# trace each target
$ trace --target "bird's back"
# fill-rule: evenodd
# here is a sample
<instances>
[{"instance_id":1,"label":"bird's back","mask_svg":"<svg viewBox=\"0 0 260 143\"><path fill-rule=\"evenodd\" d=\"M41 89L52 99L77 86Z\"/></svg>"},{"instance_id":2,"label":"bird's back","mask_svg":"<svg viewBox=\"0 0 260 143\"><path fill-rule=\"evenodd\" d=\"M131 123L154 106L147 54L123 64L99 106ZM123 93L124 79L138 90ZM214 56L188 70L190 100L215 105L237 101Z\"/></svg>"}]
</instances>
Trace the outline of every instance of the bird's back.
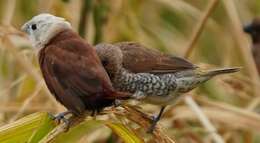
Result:
<instances>
[{"instance_id":1,"label":"bird's back","mask_svg":"<svg viewBox=\"0 0 260 143\"><path fill-rule=\"evenodd\" d=\"M174 73L179 71L191 69L195 69L197 67L185 59L174 56L167 55L160 52L156 50L147 48L144 46L134 42L120 42L122 43L118 43L114 45L121 49L121 50L123 54L123 67L129 71L133 72L134 73L139 73L143 72L157 74L170 73Z\"/></svg>"}]
</instances>

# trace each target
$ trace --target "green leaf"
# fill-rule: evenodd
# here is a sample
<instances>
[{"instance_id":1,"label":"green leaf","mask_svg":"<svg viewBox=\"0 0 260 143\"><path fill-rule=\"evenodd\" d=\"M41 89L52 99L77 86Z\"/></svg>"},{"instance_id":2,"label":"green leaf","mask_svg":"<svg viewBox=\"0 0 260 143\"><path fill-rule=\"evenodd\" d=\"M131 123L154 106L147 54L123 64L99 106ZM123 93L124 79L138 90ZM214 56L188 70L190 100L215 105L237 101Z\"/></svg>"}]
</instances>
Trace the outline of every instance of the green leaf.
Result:
<instances>
[{"instance_id":1,"label":"green leaf","mask_svg":"<svg viewBox=\"0 0 260 143\"><path fill-rule=\"evenodd\" d=\"M144 141L137 136L134 132L126 128L123 124L118 123L114 123L108 122L105 124L110 128L111 128L113 132L117 134L125 143L143 143Z\"/></svg>"},{"instance_id":2,"label":"green leaf","mask_svg":"<svg viewBox=\"0 0 260 143\"><path fill-rule=\"evenodd\" d=\"M86 121L70 129L69 132L65 133L63 133L59 136L57 138L55 141L55 143L67 143L76 142L85 135L90 133L94 130L102 127L105 125L111 129L116 134L126 143L143 143L144 141L137 136L136 135L135 133L128 129L122 124L118 123L114 123L105 121L95 120L88 120L90 121Z\"/></svg>"},{"instance_id":3,"label":"green leaf","mask_svg":"<svg viewBox=\"0 0 260 143\"><path fill-rule=\"evenodd\" d=\"M103 126L102 121L92 120L88 120L90 121L86 121L70 129L69 130L68 132L64 133L63 133L57 137L57 140L56 138L55 143L71 143L76 142L80 139L85 135L92 132L94 130Z\"/></svg>"},{"instance_id":4,"label":"green leaf","mask_svg":"<svg viewBox=\"0 0 260 143\"><path fill-rule=\"evenodd\" d=\"M0 143L24 143L26 142L33 143L37 142L43 137L52 129L55 127L54 121L52 119L49 113L39 112L27 116L18 120L14 122L1 127L0 130Z\"/></svg>"},{"instance_id":5,"label":"green leaf","mask_svg":"<svg viewBox=\"0 0 260 143\"><path fill-rule=\"evenodd\" d=\"M42 117L42 121L39 123L42 124L38 127L39 129L34 132L31 137L28 143L34 143L39 141L40 140L49 132L56 126L55 123L49 114L47 115L49 116L44 116Z\"/></svg>"},{"instance_id":6,"label":"green leaf","mask_svg":"<svg viewBox=\"0 0 260 143\"><path fill-rule=\"evenodd\" d=\"M0 128L0 143L37 143L53 129L56 127L55 123L49 113L39 112L27 116L12 123L6 125ZM143 143L144 141L138 137L135 133L127 128L127 127L120 123L114 123L105 121L95 120L88 120L72 128L66 133L62 133L55 139L55 143L67 143L76 142L85 135L92 132L94 130L106 126L110 128L116 134L126 143Z\"/></svg>"}]
</instances>

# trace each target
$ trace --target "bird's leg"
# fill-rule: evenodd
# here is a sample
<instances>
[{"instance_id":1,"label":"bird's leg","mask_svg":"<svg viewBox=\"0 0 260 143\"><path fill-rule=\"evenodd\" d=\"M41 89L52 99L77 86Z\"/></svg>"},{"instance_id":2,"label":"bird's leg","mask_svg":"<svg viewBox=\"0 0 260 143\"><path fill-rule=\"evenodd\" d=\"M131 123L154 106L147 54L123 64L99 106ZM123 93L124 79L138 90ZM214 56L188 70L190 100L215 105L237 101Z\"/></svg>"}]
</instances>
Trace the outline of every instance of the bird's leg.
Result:
<instances>
[{"instance_id":1,"label":"bird's leg","mask_svg":"<svg viewBox=\"0 0 260 143\"><path fill-rule=\"evenodd\" d=\"M70 114L74 115L72 111L69 110L58 114L55 116L54 115L54 120L59 124L62 122L60 121L64 122L65 126L65 132L69 130L70 124L70 120L64 116L66 116L66 115Z\"/></svg>"},{"instance_id":2,"label":"bird's leg","mask_svg":"<svg viewBox=\"0 0 260 143\"><path fill-rule=\"evenodd\" d=\"M73 114L73 112L69 110L58 114L54 117L54 121L55 120L59 123L62 121L66 123L68 122L68 119L64 117L69 114Z\"/></svg>"},{"instance_id":3,"label":"bird's leg","mask_svg":"<svg viewBox=\"0 0 260 143\"><path fill-rule=\"evenodd\" d=\"M94 109L93 109L91 113L91 117L92 115L93 119L96 119L97 113L98 115L98 110Z\"/></svg>"},{"instance_id":4,"label":"bird's leg","mask_svg":"<svg viewBox=\"0 0 260 143\"><path fill-rule=\"evenodd\" d=\"M157 116L153 116L152 123L147 132L149 133L153 133L154 130L158 121L159 121L166 106L163 106L160 110L159 114Z\"/></svg>"}]
</instances>

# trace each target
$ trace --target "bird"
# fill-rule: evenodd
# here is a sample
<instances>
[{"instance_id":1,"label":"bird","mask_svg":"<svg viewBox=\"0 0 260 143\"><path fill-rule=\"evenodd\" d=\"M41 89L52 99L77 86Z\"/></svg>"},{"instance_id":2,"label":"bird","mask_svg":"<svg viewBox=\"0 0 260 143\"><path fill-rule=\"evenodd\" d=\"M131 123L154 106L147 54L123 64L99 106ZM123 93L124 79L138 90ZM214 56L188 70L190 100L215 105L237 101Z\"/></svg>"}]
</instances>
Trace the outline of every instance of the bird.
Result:
<instances>
[{"instance_id":1,"label":"bird","mask_svg":"<svg viewBox=\"0 0 260 143\"><path fill-rule=\"evenodd\" d=\"M153 117L151 125L147 131L148 133L152 133L161 117L166 106L168 105L175 104L181 96L183 94L188 92L215 76L222 74L231 73L239 71L240 67L215 69L209 70L202 70L197 66L182 58L165 54L153 49L150 49L136 42L121 42L113 44L102 43L95 46L97 53L111 80L115 89L124 92L129 92L133 94L132 97L135 99L141 100L145 102L161 106L159 114Z\"/></svg>"},{"instance_id":2,"label":"bird","mask_svg":"<svg viewBox=\"0 0 260 143\"><path fill-rule=\"evenodd\" d=\"M258 18L254 18L251 23L244 26L243 28L244 32L248 33L250 36L252 40L252 45L253 43L251 50L252 55L256 65L258 72L259 74L260 72L260 17L256 17Z\"/></svg>"},{"instance_id":3,"label":"bird","mask_svg":"<svg viewBox=\"0 0 260 143\"><path fill-rule=\"evenodd\" d=\"M71 24L63 18L46 13L42 13L33 17L20 28L29 35L28 36L34 48L36 48L38 52L38 59L41 71L45 82L49 90L56 100L66 107L68 110L57 115L54 119L67 121L64 115L71 114L75 116L82 116L87 111L91 111L93 115L106 107L112 105L116 99L127 99L130 95L129 93L119 92L113 88L111 81L100 60L93 46L89 44L76 33L72 29Z\"/></svg>"}]
</instances>

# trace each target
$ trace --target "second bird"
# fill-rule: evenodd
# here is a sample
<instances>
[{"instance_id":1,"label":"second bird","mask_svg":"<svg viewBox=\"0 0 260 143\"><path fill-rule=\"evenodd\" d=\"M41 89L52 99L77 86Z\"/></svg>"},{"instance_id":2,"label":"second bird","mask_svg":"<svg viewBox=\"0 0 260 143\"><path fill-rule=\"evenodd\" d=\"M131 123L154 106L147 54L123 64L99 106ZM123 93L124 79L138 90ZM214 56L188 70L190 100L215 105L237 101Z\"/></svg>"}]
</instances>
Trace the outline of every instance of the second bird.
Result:
<instances>
[{"instance_id":1,"label":"second bird","mask_svg":"<svg viewBox=\"0 0 260 143\"><path fill-rule=\"evenodd\" d=\"M101 60L113 83L113 85L117 90L122 91L133 93L134 98L146 101L146 102L162 106L159 114L154 118L150 128L149 128L148 132L153 132L153 131L163 112L163 111L167 105L174 104L180 96L180 95L189 91L193 89L202 83L217 75L221 74L237 72L240 68L230 68L216 69L207 71L203 71L199 70L196 66L189 62L181 58L163 54L160 52L155 50L149 49L137 43L131 42L123 42L112 45L113 44L102 44L96 45L96 50Z\"/></svg>"},{"instance_id":2,"label":"second bird","mask_svg":"<svg viewBox=\"0 0 260 143\"><path fill-rule=\"evenodd\" d=\"M253 43L251 51L257 68L259 75L260 73L260 17L255 18L250 24L249 24L244 27L244 31L250 35L252 39L252 45Z\"/></svg>"}]
</instances>

